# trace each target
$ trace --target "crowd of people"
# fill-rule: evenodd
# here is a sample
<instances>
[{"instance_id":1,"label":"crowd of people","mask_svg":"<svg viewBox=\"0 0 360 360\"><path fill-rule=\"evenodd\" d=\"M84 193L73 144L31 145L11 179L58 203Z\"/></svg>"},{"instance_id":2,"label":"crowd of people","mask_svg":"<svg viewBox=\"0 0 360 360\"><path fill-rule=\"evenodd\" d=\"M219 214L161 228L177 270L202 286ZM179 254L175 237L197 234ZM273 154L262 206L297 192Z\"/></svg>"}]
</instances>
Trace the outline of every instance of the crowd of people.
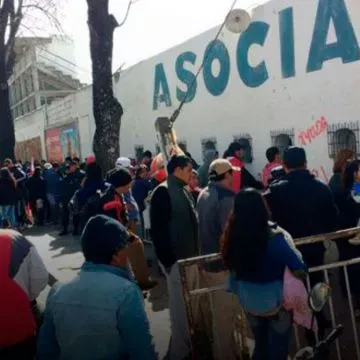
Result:
<instances>
[{"instance_id":1,"label":"crowd of people","mask_svg":"<svg viewBox=\"0 0 360 360\"><path fill-rule=\"evenodd\" d=\"M227 284L228 292L214 292L210 295L213 311L212 322L202 322L195 310L194 317L205 334L216 334L217 340L212 343L212 353L216 359L235 360L237 352L233 338L234 320L241 307L245 312L255 340L254 360L270 359L285 360L288 356L293 322L292 311L283 304L284 275L287 268L296 279L305 281L309 267L323 264L325 248L322 243L307 244L296 249L292 239L325 233L356 226L360 216L360 162L351 150L340 150L334 165L334 174L328 186L315 178L307 169L306 153L303 148L291 147L282 153L274 146L266 151L267 163L258 181L247 169L244 160L245 149L240 143L232 142L221 159L215 150L207 150L201 167L188 153L176 152L165 165L161 155L154 156L147 150L139 162L121 156L105 175L92 154L82 164L79 159L66 158L63 164L49 162L17 164L8 159L0 171L0 212L2 228L0 232L0 274L5 289L0 312L7 321L0 322L0 359L34 359L36 351L38 359L157 359L144 307L142 291L151 290L157 283L150 275L142 240L147 237L144 214L150 208L150 237L168 287L171 328L171 339L168 356L170 360L191 358L190 335L177 260L221 252L222 261L187 268L187 281L189 288L195 288L199 282L208 287ZM60 236L66 236L71 228L73 236L79 236L85 261L78 276L69 283L53 285L48 298L44 317L34 318L34 301L48 282L46 269L36 250L19 231L31 223L38 226L48 223L62 225ZM338 244L340 260L360 256L356 238ZM360 286L355 285L360 268L354 266L348 271L356 306L360 311ZM331 324L322 312L317 317L320 338ZM322 280L322 276L315 273L309 277L312 285ZM310 344L314 341L312 328L306 332Z\"/></svg>"}]
</instances>

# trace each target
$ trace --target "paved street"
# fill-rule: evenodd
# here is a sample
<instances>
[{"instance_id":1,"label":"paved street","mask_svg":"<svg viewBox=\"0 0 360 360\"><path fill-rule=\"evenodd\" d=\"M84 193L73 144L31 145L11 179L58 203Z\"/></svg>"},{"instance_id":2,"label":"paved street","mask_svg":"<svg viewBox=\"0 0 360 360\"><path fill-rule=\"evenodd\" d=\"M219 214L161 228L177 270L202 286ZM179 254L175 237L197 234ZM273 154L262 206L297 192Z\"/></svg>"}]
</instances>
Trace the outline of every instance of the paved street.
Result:
<instances>
[{"instance_id":1,"label":"paved street","mask_svg":"<svg viewBox=\"0 0 360 360\"><path fill-rule=\"evenodd\" d=\"M63 237L57 237L58 229L52 228L44 228L40 229L34 228L27 231L26 235L36 246L50 273L58 279L63 282L71 280L78 272L83 261L83 259L80 249L80 239L71 236ZM167 296L165 283L164 279L159 278L159 285L149 293L145 303L146 310L150 321L151 329L159 355L159 359L163 359L167 351L170 336L169 321L169 315L167 307ZM334 306L336 315L336 323L341 323L345 325L345 331L341 338L341 345L343 360L352 359L355 352L354 341L352 334L352 325L350 321L348 304L346 300L342 299L339 293L337 276L334 273L331 277L332 281ZM327 261L330 262L337 258L336 250L333 254L327 253ZM49 286L41 295L41 301L45 301L49 288ZM331 359L336 357L335 347L333 345ZM359 322L358 325L358 333L360 333Z\"/></svg>"},{"instance_id":2,"label":"paved street","mask_svg":"<svg viewBox=\"0 0 360 360\"><path fill-rule=\"evenodd\" d=\"M83 261L83 257L80 250L80 239L71 236L63 237L57 237L58 229L54 228L35 228L27 230L26 235L32 243L36 246L50 273L59 280L63 282L71 280L77 273ZM166 287L164 279L160 278L158 286L149 293L145 303L146 310L150 321L151 329L159 356L159 360L165 356L168 347L170 334L169 323L169 313L167 307L167 298ZM41 301L45 301L50 288L48 287L41 295Z\"/></svg>"}]
</instances>

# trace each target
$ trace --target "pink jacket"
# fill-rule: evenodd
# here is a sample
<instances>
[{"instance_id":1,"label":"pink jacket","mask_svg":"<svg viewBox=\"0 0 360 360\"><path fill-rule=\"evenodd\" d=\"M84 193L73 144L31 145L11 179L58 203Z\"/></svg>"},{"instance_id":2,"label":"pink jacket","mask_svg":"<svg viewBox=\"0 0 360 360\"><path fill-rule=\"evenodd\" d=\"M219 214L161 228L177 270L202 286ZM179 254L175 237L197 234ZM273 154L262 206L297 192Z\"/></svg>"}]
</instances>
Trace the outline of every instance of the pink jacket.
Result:
<instances>
[{"instance_id":1,"label":"pink jacket","mask_svg":"<svg viewBox=\"0 0 360 360\"><path fill-rule=\"evenodd\" d=\"M311 325L313 313L308 304L308 293L302 281L294 276L288 268L286 268L284 276L283 303L283 307L287 310L293 312L293 319L296 324L302 326L307 329L311 329ZM313 328L316 332L318 328L317 323L314 317Z\"/></svg>"},{"instance_id":2,"label":"pink jacket","mask_svg":"<svg viewBox=\"0 0 360 360\"><path fill-rule=\"evenodd\" d=\"M268 186L268 182L271 177L271 171L275 168L282 165L279 163L274 162L272 163L267 163L264 167L263 171L262 172L262 181L264 185L264 186Z\"/></svg>"}]
</instances>

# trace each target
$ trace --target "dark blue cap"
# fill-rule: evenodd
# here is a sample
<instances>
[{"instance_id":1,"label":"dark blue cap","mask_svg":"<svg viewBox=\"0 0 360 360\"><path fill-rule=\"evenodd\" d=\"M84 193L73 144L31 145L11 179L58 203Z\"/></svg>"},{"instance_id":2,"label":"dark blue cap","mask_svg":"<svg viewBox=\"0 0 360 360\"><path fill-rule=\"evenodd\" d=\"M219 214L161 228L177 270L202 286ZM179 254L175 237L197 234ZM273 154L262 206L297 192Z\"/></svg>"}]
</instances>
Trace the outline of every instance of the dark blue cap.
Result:
<instances>
[{"instance_id":1,"label":"dark blue cap","mask_svg":"<svg viewBox=\"0 0 360 360\"><path fill-rule=\"evenodd\" d=\"M303 167L306 163L307 162L306 157L306 153L304 149L300 147L294 146L290 147L284 151L283 158L283 162L288 169L295 169Z\"/></svg>"},{"instance_id":2,"label":"dark blue cap","mask_svg":"<svg viewBox=\"0 0 360 360\"><path fill-rule=\"evenodd\" d=\"M129 240L129 235L127 230L120 222L105 215L96 215L89 220L85 227L81 237L81 244L85 259L93 263L100 264L110 264L114 254L125 247Z\"/></svg>"}]
</instances>

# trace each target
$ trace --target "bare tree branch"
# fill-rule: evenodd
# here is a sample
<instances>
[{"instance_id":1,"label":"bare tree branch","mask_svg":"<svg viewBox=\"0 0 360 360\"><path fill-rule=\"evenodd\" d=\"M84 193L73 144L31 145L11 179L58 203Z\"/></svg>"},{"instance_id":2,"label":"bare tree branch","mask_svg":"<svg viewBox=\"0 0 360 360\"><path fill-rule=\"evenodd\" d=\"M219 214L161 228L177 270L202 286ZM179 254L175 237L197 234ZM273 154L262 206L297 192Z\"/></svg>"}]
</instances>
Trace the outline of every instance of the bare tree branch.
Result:
<instances>
[{"instance_id":1,"label":"bare tree branch","mask_svg":"<svg viewBox=\"0 0 360 360\"><path fill-rule=\"evenodd\" d=\"M28 8L39 11L46 16L57 29L61 28L60 24L57 18L53 15L52 11L56 12L56 7L52 0L33 0L33 2L25 0L0 0L0 110L1 114L0 129L0 160L8 157L13 159L15 156L14 150L15 146L15 133L10 104L9 89L9 79L12 73L16 57L15 48L15 40L21 24L24 20L24 14L23 9L27 15L31 15L25 11Z\"/></svg>"},{"instance_id":2,"label":"bare tree branch","mask_svg":"<svg viewBox=\"0 0 360 360\"><path fill-rule=\"evenodd\" d=\"M60 33L64 33L63 32L62 26L58 18L51 12L49 8L45 8L44 6L41 6L39 2L35 4L27 4L22 6L23 11L24 10L31 9L39 11L43 14L48 18L49 22L53 24L58 32Z\"/></svg>"},{"instance_id":3,"label":"bare tree branch","mask_svg":"<svg viewBox=\"0 0 360 360\"><path fill-rule=\"evenodd\" d=\"M123 19L118 25L118 27L120 27L124 25L130 13L131 6L140 0L129 0L129 1L125 15Z\"/></svg>"}]
</instances>

